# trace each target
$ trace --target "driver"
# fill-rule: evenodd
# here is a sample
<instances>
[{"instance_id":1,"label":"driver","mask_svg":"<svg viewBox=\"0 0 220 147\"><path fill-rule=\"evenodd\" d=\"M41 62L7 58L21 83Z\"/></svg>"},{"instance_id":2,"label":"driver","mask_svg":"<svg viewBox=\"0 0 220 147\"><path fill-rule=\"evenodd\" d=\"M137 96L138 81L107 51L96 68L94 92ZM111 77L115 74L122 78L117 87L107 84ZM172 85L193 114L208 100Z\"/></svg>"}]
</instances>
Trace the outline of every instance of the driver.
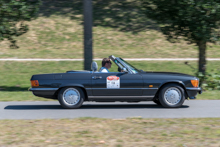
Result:
<instances>
[{"instance_id":1,"label":"driver","mask_svg":"<svg viewBox=\"0 0 220 147\"><path fill-rule=\"evenodd\" d=\"M107 70L111 68L111 64L112 64L109 58L104 58L102 61L102 66L99 70L99 72L109 72L109 70Z\"/></svg>"}]
</instances>

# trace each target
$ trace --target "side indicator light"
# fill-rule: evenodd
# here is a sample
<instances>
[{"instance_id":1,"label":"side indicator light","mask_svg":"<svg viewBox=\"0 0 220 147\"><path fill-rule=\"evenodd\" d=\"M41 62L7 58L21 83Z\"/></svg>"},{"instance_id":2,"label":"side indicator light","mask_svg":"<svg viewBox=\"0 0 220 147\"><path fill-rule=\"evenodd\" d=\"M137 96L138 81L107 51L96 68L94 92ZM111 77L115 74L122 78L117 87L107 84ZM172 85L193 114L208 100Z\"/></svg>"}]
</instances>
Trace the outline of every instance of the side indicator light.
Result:
<instances>
[{"instance_id":1,"label":"side indicator light","mask_svg":"<svg viewBox=\"0 0 220 147\"><path fill-rule=\"evenodd\" d=\"M153 87L153 85L149 85L149 87Z\"/></svg>"},{"instance_id":2,"label":"side indicator light","mask_svg":"<svg viewBox=\"0 0 220 147\"><path fill-rule=\"evenodd\" d=\"M199 81L197 80L191 80L191 84L195 87L198 87L199 83Z\"/></svg>"},{"instance_id":3,"label":"side indicator light","mask_svg":"<svg viewBox=\"0 0 220 147\"><path fill-rule=\"evenodd\" d=\"M36 87L40 85L39 84L38 80L31 80L31 85L32 87Z\"/></svg>"}]
</instances>

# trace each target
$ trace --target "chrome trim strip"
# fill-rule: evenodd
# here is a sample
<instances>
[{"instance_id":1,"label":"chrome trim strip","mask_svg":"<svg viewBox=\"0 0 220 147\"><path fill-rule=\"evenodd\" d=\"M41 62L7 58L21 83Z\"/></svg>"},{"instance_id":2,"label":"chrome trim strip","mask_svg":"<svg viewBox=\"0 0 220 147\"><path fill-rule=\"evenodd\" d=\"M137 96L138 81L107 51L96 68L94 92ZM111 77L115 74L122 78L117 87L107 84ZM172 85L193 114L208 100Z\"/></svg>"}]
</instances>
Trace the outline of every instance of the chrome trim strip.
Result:
<instances>
[{"instance_id":1,"label":"chrome trim strip","mask_svg":"<svg viewBox=\"0 0 220 147\"><path fill-rule=\"evenodd\" d=\"M153 94L152 96L88 96L88 98L154 98Z\"/></svg>"},{"instance_id":2,"label":"chrome trim strip","mask_svg":"<svg viewBox=\"0 0 220 147\"><path fill-rule=\"evenodd\" d=\"M199 88L192 87L188 87L188 88L185 89L188 90L192 90L201 91L202 90L199 86Z\"/></svg>"},{"instance_id":3,"label":"chrome trim strip","mask_svg":"<svg viewBox=\"0 0 220 147\"><path fill-rule=\"evenodd\" d=\"M54 91L58 90L58 88L30 88L29 91Z\"/></svg>"},{"instance_id":4,"label":"chrome trim strip","mask_svg":"<svg viewBox=\"0 0 220 147\"><path fill-rule=\"evenodd\" d=\"M110 90L108 89L115 89L113 90L118 89L126 89L124 90L129 89L129 90L134 89L143 89L141 90L148 89L159 89L157 88L86 88L86 90L92 90L90 89L101 90L103 89L108 90L106 89Z\"/></svg>"}]
</instances>

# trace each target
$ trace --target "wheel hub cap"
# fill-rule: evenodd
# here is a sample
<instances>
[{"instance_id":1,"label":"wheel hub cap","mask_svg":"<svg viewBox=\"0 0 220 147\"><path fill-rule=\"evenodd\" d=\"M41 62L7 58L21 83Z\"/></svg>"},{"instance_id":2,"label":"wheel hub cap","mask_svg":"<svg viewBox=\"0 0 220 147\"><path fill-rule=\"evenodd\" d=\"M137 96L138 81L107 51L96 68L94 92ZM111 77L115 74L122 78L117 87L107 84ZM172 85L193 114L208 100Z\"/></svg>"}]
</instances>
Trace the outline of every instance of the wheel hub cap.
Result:
<instances>
[{"instance_id":1,"label":"wheel hub cap","mask_svg":"<svg viewBox=\"0 0 220 147\"><path fill-rule=\"evenodd\" d=\"M181 93L179 89L174 87L170 87L172 88L168 88L165 92L164 97L166 102L171 105L175 105L179 103L181 99L182 95L181 97Z\"/></svg>"},{"instance_id":2,"label":"wheel hub cap","mask_svg":"<svg viewBox=\"0 0 220 147\"><path fill-rule=\"evenodd\" d=\"M69 105L74 105L78 103L80 99L80 95L78 91L79 90L77 90L73 88L69 88L65 90L63 96L64 102Z\"/></svg>"}]
</instances>

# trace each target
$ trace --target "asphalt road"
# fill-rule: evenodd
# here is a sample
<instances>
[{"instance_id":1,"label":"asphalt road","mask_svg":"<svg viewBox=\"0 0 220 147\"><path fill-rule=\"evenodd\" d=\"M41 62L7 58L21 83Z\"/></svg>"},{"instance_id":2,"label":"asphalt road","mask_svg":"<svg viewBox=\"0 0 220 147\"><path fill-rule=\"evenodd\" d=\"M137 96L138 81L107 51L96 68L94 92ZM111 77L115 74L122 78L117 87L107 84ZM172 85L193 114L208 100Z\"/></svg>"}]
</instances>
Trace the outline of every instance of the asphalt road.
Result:
<instances>
[{"instance_id":1,"label":"asphalt road","mask_svg":"<svg viewBox=\"0 0 220 147\"><path fill-rule=\"evenodd\" d=\"M170 109L161 107L157 105L152 102L128 103L118 103L120 102L112 103L107 103L85 102L80 109L64 109L59 105L58 101L47 101L41 102L43 101L23 102L0 102L0 119L52 119L69 118L88 117L111 118L116 118L114 119L121 118L135 117L150 118L192 118L215 117L220 117L220 100L186 100L181 108Z\"/></svg>"}]
</instances>

